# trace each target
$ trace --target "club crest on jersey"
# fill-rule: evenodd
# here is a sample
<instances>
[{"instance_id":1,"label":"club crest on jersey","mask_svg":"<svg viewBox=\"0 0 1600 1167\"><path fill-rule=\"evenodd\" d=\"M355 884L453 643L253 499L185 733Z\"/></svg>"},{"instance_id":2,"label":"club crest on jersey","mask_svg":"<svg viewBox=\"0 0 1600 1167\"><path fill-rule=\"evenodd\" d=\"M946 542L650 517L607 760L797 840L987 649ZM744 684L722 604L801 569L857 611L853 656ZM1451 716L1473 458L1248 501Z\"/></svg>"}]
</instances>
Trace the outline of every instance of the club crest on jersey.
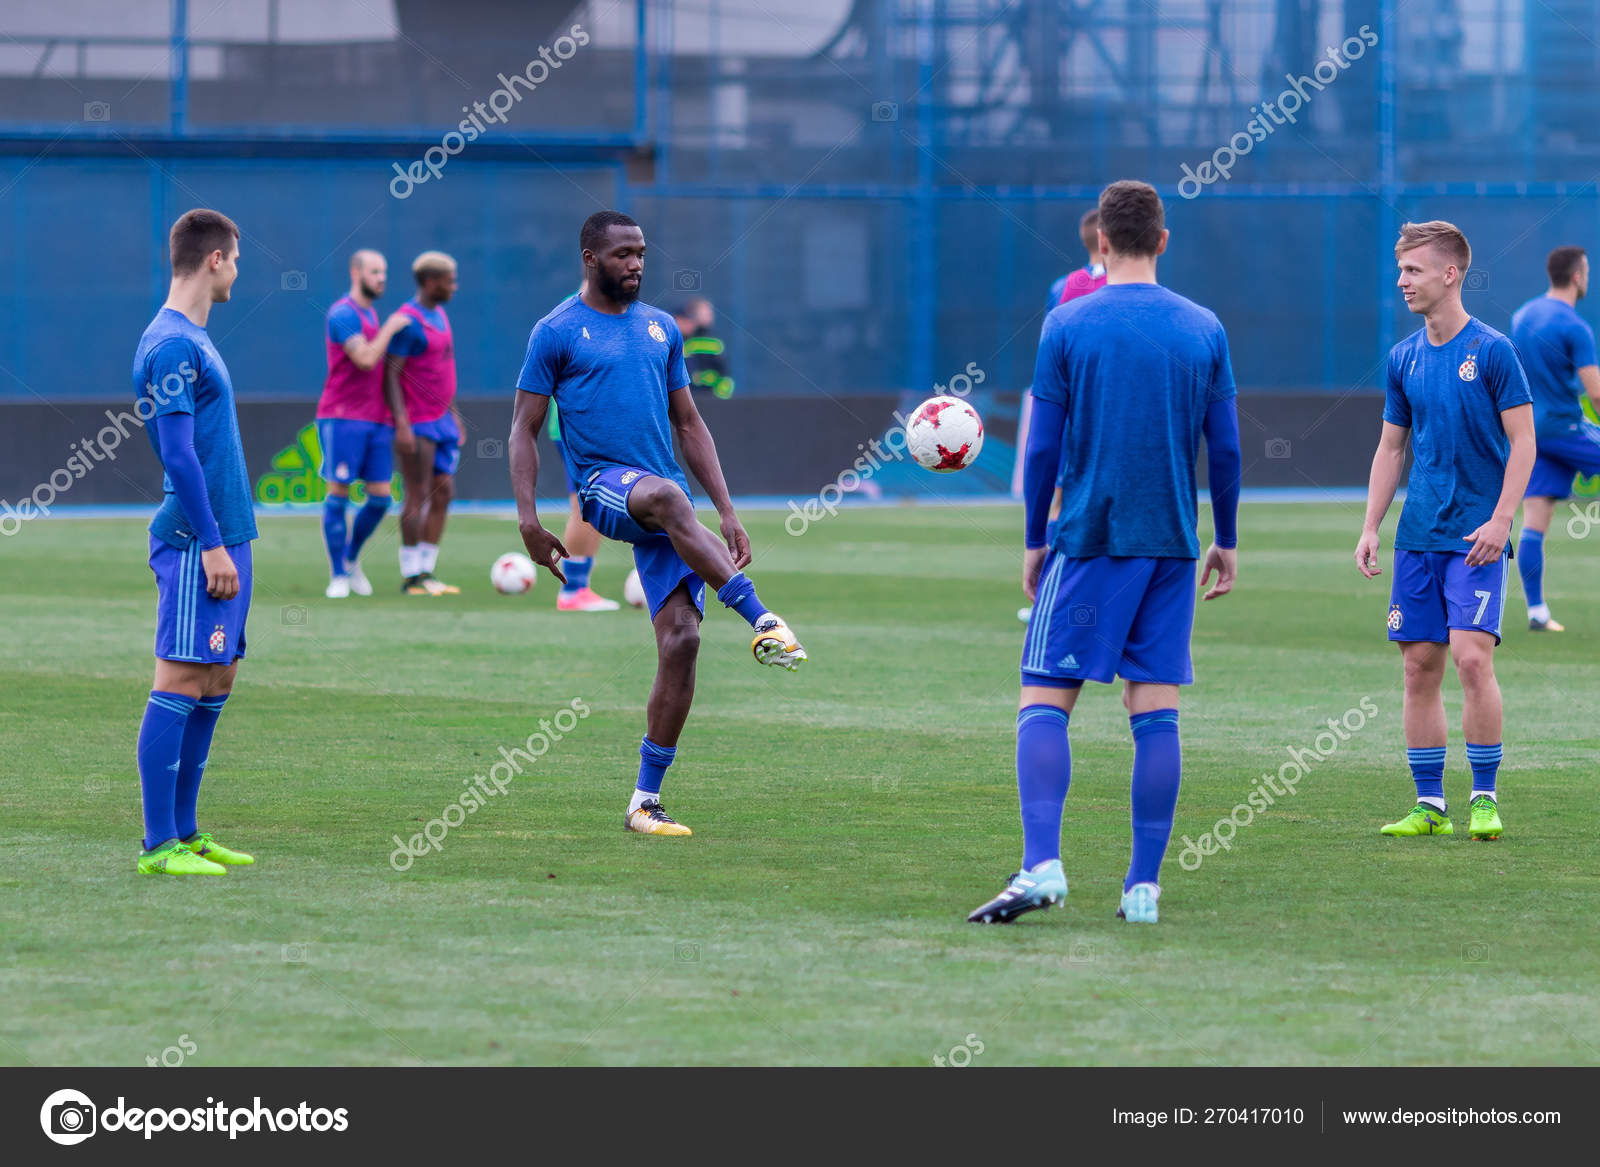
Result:
<instances>
[{"instance_id":1,"label":"club crest on jersey","mask_svg":"<svg viewBox=\"0 0 1600 1167\"><path fill-rule=\"evenodd\" d=\"M1476 379L1477 373L1477 368L1474 355L1469 355L1465 361L1458 367L1458 377L1465 382L1470 382Z\"/></svg>"},{"instance_id":2,"label":"club crest on jersey","mask_svg":"<svg viewBox=\"0 0 1600 1167\"><path fill-rule=\"evenodd\" d=\"M624 472L620 480L622 485L626 486L630 484L641 475L639 471L629 470Z\"/></svg>"},{"instance_id":3,"label":"club crest on jersey","mask_svg":"<svg viewBox=\"0 0 1600 1167\"><path fill-rule=\"evenodd\" d=\"M1392 605L1387 618L1387 627L1392 632L1399 631L1402 625L1402 614L1399 605Z\"/></svg>"},{"instance_id":4,"label":"club crest on jersey","mask_svg":"<svg viewBox=\"0 0 1600 1167\"><path fill-rule=\"evenodd\" d=\"M665 343L667 338L664 330L659 323L655 321L651 321L648 327L649 335L659 343Z\"/></svg>"},{"instance_id":5,"label":"club crest on jersey","mask_svg":"<svg viewBox=\"0 0 1600 1167\"><path fill-rule=\"evenodd\" d=\"M214 653L222 653L226 647L226 635L223 625L216 625L209 639L210 650Z\"/></svg>"}]
</instances>

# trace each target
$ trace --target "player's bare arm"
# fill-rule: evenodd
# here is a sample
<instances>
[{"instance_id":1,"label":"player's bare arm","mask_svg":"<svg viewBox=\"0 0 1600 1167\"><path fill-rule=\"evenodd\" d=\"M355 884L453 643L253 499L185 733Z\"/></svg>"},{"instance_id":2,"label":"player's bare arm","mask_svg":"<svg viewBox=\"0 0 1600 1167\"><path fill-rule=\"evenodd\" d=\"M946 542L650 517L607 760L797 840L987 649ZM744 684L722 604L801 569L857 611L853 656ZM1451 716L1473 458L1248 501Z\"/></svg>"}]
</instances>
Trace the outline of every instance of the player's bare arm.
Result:
<instances>
[{"instance_id":1,"label":"player's bare arm","mask_svg":"<svg viewBox=\"0 0 1600 1167\"><path fill-rule=\"evenodd\" d=\"M719 515L721 533L733 558L735 570L743 570L752 560L748 536L735 513L716 452L714 441L695 404L689 385L669 393L669 412L675 436L690 470L705 488Z\"/></svg>"},{"instance_id":2,"label":"player's bare arm","mask_svg":"<svg viewBox=\"0 0 1600 1167\"><path fill-rule=\"evenodd\" d=\"M1487 522L1464 536L1464 540L1473 543L1465 563L1470 567L1493 563L1502 556L1509 541L1514 515L1527 487L1536 456L1535 430L1532 404L1520 404L1504 411L1499 415L1510 444L1502 490L1493 515Z\"/></svg>"},{"instance_id":3,"label":"player's bare arm","mask_svg":"<svg viewBox=\"0 0 1600 1167\"><path fill-rule=\"evenodd\" d=\"M546 420L550 398L542 394L517 391L512 426L507 446L513 492L517 508L519 532L530 557L536 565L544 566L565 585L566 578L559 565L559 559L568 557L567 549L556 535L543 527L538 518L535 498L539 461L537 439Z\"/></svg>"},{"instance_id":4,"label":"player's bare arm","mask_svg":"<svg viewBox=\"0 0 1600 1167\"><path fill-rule=\"evenodd\" d=\"M1576 370L1582 390L1598 414L1600 414L1600 366L1594 365L1585 365Z\"/></svg>"},{"instance_id":5,"label":"player's bare arm","mask_svg":"<svg viewBox=\"0 0 1600 1167\"><path fill-rule=\"evenodd\" d=\"M401 382L401 376L406 357L391 354L385 357L384 378L384 394L395 423L395 440L397 449L408 455L414 453L416 448L415 437L410 425Z\"/></svg>"},{"instance_id":6,"label":"player's bare arm","mask_svg":"<svg viewBox=\"0 0 1600 1167\"><path fill-rule=\"evenodd\" d=\"M384 359L389 343L406 325L409 319L405 314L397 311L386 320L375 337L369 340L359 333L353 334L345 340L343 348L352 363L359 369L366 371L374 368Z\"/></svg>"},{"instance_id":7,"label":"player's bare arm","mask_svg":"<svg viewBox=\"0 0 1600 1167\"><path fill-rule=\"evenodd\" d=\"M1367 579L1383 573L1377 558L1379 546L1379 530L1396 493L1404 466L1405 448L1410 430L1385 421L1369 475L1369 489L1364 526L1354 554L1356 566Z\"/></svg>"}]
</instances>

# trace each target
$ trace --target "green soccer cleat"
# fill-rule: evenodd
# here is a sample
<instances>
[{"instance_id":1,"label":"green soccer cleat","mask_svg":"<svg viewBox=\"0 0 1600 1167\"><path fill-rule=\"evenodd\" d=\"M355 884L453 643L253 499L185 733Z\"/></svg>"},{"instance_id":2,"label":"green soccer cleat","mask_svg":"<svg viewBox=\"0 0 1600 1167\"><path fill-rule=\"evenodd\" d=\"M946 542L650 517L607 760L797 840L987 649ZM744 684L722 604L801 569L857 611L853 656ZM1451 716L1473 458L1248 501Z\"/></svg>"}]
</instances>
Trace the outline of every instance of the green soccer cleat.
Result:
<instances>
[{"instance_id":1,"label":"green soccer cleat","mask_svg":"<svg viewBox=\"0 0 1600 1167\"><path fill-rule=\"evenodd\" d=\"M1122 895L1117 917L1131 923L1143 923L1154 924L1158 922L1158 901L1160 894L1160 888L1157 884L1149 882L1140 882L1127 889Z\"/></svg>"},{"instance_id":2,"label":"green soccer cleat","mask_svg":"<svg viewBox=\"0 0 1600 1167\"><path fill-rule=\"evenodd\" d=\"M1453 833L1453 825L1447 814L1423 803L1418 803L1402 820L1382 826L1379 834L1395 837L1409 837L1429 835L1449 835Z\"/></svg>"},{"instance_id":3,"label":"green soccer cleat","mask_svg":"<svg viewBox=\"0 0 1600 1167\"><path fill-rule=\"evenodd\" d=\"M1487 795L1478 795L1471 800L1470 806L1471 810L1469 832L1470 839L1482 841L1497 841L1502 834L1503 825L1499 816L1496 799Z\"/></svg>"},{"instance_id":4,"label":"green soccer cleat","mask_svg":"<svg viewBox=\"0 0 1600 1167\"><path fill-rule=\"evenodd\" d=\"M255 861L254 857L248 854L230 849L216 842L209 832L203 832L181 842L182 846L186 847L196 855L204 858L215 864L230 866L252 865Z\"/></svg>"},{"instance_id":5,"label":"green soccer cleat","mask_svg":"<svg viewBox=\"0 0 1600 1167\"><path fill-rule=\"evenodd\" d=\"M969 923L989 924L998 923L1010 923L1022 914L1061 903L1068 894L1068 885L1059 859L1039 863L1033 870L1014 874L1001 894L973 911L967 918Z\"/></svg>"},{"instance_id":6,"label":"green soccer cleat","mask_svg":"<svg viewBox=\"0 0 1600 1167\"><path fill-rule=\"evenodd\" d=\"M137 868L140 874L192 875L226 875L226 868L199 855L181 843L175 841L159 846L153 850L140 852Z\"/></svg>"}]
</instances>

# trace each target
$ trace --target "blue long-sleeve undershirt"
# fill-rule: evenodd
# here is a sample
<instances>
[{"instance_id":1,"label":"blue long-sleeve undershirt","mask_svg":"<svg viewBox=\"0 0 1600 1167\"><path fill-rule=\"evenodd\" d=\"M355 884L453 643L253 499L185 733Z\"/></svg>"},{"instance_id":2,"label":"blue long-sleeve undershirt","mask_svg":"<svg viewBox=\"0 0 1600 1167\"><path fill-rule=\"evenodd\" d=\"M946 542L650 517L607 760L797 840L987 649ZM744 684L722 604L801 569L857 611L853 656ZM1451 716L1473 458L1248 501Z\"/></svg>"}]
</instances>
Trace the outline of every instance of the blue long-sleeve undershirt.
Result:
<instances>
[{"instance_id":1,"label":"blue long-sleeve undershirt","mask_svg":"<svg viewBox=\"0 0 1600 1167\"><path fill-rule=\"evenodd\" d=\"M169 413L155 417L154 422L161 460L174 494L200 543L202 551L222 546L221 533L210 503L203 472L194 444L194 420L192 415L184 413Z\"/></svg>"}]
</instances>

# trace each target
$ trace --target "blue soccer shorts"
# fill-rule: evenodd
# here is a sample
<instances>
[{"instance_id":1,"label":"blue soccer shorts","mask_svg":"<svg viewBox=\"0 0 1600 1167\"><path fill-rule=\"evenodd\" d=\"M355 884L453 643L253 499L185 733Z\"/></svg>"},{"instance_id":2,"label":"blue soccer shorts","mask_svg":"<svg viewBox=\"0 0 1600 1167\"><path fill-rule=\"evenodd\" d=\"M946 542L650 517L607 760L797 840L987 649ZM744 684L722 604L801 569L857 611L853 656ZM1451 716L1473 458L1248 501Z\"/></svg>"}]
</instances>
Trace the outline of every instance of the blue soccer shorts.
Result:
<instances>
[{"instance_id":1,"label":"blue soccer shorts","mask_svg":"<svg viewBox=\"0 0 1600 1167\"><path fill-rule=\"evenodd\" d=\"M251 543L245 542L226 547L239 574L239 591L233 599L222 602L208 595L199 541L192 540L181 550L151 535L149 564L157 580L157 620L154 654L159 659L193 663L230 664L246 655L245 627L251 601L253 568Z\"/></svg>"},{"instance_id":2,"label":"blue soccer shorts","mask_svg":"<svg viewBox=\"0 0 1600 1167\"><path fill-rule=\"evenodd\" d=\"M643 469L621 466L592 472L579 490L581 516L607 538L633 544L636 565L652 620L679 585L686 585L691 602L703 618L706 585L680 557L665 533L646 530L628 512L628 498L638 483L653 475Z\"/></svg>"},{"instance_id":3,"label":"blue soccer shorts","mask_svg":"<svg viewBox=\"0 0 1600 1167\"><path fill-rule=\"evenodd\" d=\"M579 485L566 458L565 443L560 439L552 439L556 455L562 463L566 479L568 494L579 494Z\"/></svg>"},{"instance_id":4,"label":"blue soccer shorts","mask_svg":"<svg viewBox=\"0 0 1600 1167\"><path fill-rule=\"evenodd\" d=\"M461 434L453 413L447 412L441 417L432 421L414 424L411 429L417 438L430 440L435 443L433 470L434 475L454 475L458 470L461 448Z\"/></svg>"},{"instance_id":5,"label":"blue soccer shorts","mask_svg":"<svg viewBox=\"0 0 1600 1167\"><path fill-rule=\"evenodd\" d=\"M1466 566L1467 551L1414 551L1397 549L1394 554L1394 575L1387 626L1390 641L1448 643L1451 629L1487 632L1499 643L1507 589L1509 557L1503 554L1498 561L1474 567Z\"/></svg>"},{"instance_id":6,"label":"blue soccer shorts","mask_svg":"<svg viewBox=\"0 0 1600 1167\"><path fill-rule=\"evenodd\" d=\"M322 476L325 481L347 485L354 481L371 482L389 482L393 473L393 449L394 427L377 422L347 419L318 419L316 424L323 455Z\"/></svg>"},{"instance_id":7,"label":"blue soccer shorts","mask_svg":"<svg viewBox=\"0 0 1600 1167\"><path fill-rule=\"evenodd\" d=\"M1563 435L1537 438L1537 457L1524 497L1548 497L1554 499L1564 499L1571 496L1574 478L1580 474L1587 476L1600 474L1600 427L1584 419L1577 429Z\"/></svg>"},{"instance_id":8,"label":"blue soccer shorts","mask_svg":"<svg viewBox=\"0 0 1600 1167\"><path fill-rule=\"evenodd\" d=\"M1070 558L1051 551L1042 567L1035 603L1024 640L1021 664L1021 684L1064 688L1090 681L1109 683L1117 676L1136 682L1185 685L1193 682L1190 642L1195 606L1196 560L1184 558L1117 557Z\"/></svg>"}]
</instances>

